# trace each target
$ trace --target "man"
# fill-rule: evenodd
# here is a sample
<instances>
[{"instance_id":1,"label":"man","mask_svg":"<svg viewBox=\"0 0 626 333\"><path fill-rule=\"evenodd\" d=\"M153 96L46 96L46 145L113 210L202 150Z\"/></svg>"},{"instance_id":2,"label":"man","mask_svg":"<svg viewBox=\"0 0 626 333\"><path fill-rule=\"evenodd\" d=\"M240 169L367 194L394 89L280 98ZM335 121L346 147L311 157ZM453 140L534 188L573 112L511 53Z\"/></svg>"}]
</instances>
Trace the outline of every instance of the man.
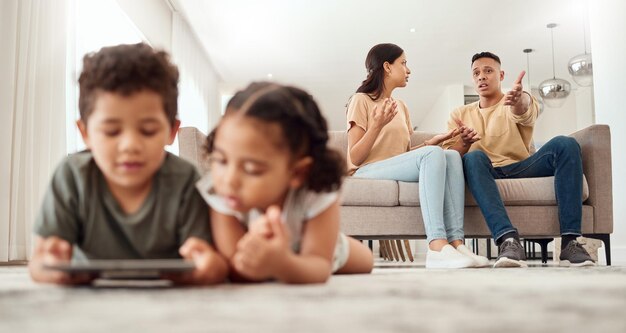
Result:
<instances>
[{"instance_id":1,"label":"man","mask_svg":"<svg viewBox=\"0 0 626 333\"><path fill-rule=\"evenodd\" d=\"M499 255L493 267L526 267L525 251L520 243L518 231L511 223L496 185L495 179L555 176L555 187L562 241L560 259L560 266L587 266L596 264L576 238L581 235L582 199L582 186L583 178L580 146L573 138L562 136L555 137L544 145L537 153L530 155L530 149L534 125L538 115L538 103L531 95L523 91L522 82L525 72L521 72L514 83L512 90L505 94L500 90L505 73L501 69L501 62L498 56L488 51L473 55L471 66L474 86L479 96L479 101L454 110L448 123L449 129L460 127L461 134L444 142L443 148L457 150L463 158L465 175L468 186L478 204L499 249Z\"/></svg>"}]
</instances>

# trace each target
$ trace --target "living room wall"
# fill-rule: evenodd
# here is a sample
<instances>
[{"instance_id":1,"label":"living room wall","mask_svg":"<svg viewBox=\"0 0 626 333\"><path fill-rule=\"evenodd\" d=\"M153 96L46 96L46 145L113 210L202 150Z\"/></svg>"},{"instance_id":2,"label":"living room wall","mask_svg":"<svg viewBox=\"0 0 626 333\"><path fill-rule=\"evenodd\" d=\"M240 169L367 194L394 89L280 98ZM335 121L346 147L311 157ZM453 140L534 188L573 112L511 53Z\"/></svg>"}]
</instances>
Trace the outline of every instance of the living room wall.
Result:
<instances>
[{"instance_id":1,"label":"living room wall","mask_svg":"<svg viewBox=\"0 0 626 333\"><path fill-rule=\"evenodd\" d=\"M621 0L606 0L604 1L589 1L590 15L591 47L593 51L594 89L594 98L597 123L609 124L611 128L613 180L613 204L614 232L612 236L612 251L613 259L616 264L622 264L626 263L626 198L626 175L620 168L626 164L626 151L622 148L626 140L626 117L624 113L624 93L626 89L626 22L623 17L626 12L626 3Z\"/></svg>"}]
</instances>

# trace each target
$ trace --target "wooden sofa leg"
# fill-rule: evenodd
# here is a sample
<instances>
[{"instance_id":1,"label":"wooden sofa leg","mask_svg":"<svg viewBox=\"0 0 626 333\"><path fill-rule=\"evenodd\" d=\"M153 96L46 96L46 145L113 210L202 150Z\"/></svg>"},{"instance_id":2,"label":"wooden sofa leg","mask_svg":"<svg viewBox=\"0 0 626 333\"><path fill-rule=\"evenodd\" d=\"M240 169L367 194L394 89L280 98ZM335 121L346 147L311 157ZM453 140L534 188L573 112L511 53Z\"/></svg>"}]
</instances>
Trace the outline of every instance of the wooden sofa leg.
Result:
<instances>
[{"instance_id":1,"label":"wooden sofa leg","mask_svg":"<svg viewBox=\"0 0 626 333\"><path fill-rule=\"evenodd\" d=\"M386 260L393 261L392 250L388 241L389 240L381 240L381 241L384 245L385 254Z\"/></svg>"},{"instance_id":2,"label":"wooden sofa leg","mask_svg":"<svg viewBox=\"0 0 626 333\"><path fill-rule=\"evenodd\" d=\"M399 238L398 240L397 238L396 243L398 250L400 256L403 262L407 261L406 260L404 255L404 251L402 246L402 242Z\"/></svg>"},{"instance_id":3,"label":"wooden sofa leg","mask_svg":"<svg viewBox=\"0 0 626 333\"><path fill-rule=\"evenodd\" d=\"M386 240L388 247L390 247L392 251L391 250L394 259L395 261L399 261L399 257L395 244L396 243L392 241L394 240Z\"/></svg>"},{"instance_id":4,"label":"wooden sofa leg","mask_svg":"<svg viewBox=\"0 0 626 333\"><path fill-rule=\"evenodd\" d=\"M600 240L604 243L605 251L606 262L607 266L611 266L611 262L610 241L610 234L585 234L582 236L589 238L597 239Z\"/></svg>"},{"instance_id":5,"label":"wooden sofa leg","mask_svg":"<svg viewBox=\"0 0 626 333\"><path fill-rule=\"evenodd\" d=\"M381 257L385 260L388 260L386 248L384 240L379 240L379 253Z\"/></svg>"},{"instance_id":6,"label":"wooden sofa leg","mask_svg":"<svg viewBox=\"0 0 626 333\"><path fill-rule=\"evenodd\" d=\"M408 239L404 239L404 243L408 258L409 258L410 262L414 262L414 257L413 257L411 248L410 243Z\"/></svg>"}]
</instances>

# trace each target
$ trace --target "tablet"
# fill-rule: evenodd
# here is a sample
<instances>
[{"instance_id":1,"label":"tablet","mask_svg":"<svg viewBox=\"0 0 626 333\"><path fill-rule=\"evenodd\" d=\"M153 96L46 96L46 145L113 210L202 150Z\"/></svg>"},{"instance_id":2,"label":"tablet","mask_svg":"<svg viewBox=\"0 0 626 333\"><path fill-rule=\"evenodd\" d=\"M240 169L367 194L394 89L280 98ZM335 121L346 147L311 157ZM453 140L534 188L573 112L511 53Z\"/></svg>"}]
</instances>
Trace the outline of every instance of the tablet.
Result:
<instances>
[{"instance_id":1,"label":"tablet","mask_svg":"<svg viewBox=\"0 0 626 333\"><path fill-rule=\"evenodd\" d=\"M73 274L87 273L103 279L160 279L162 274L191 272L195 267L193 262L180 259L142 259L138 260L97 260L77 261L53 264L43 264L44 269L55 270Z\"/></svg>"}]
</instances>

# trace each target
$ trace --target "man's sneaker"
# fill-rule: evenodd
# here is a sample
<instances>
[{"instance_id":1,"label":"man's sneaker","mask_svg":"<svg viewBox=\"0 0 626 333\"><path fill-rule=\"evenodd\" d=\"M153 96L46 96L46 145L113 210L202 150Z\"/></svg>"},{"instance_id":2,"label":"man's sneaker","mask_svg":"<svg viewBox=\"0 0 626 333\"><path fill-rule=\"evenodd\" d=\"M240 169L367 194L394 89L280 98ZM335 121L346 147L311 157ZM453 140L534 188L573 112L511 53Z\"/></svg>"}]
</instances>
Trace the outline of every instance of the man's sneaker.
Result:
<instances>
[{"instance_id":1,"label":"man's sneaker","mask_svg":"<svg viewBox=\"0 0 626 333\"><path fill-rule=\"evenodd\" d=\"M485 257L474 254L472 251L463 244L460 244L456 249L457 251L466 256L472 259L474 263L474 267L484 267L489 266L489 261L490 260Z\"/></svg>"},{"instance_id":2,"label":"man's sneaker","mask_svg":"<svg viewBox=\"0 0 626 333\"><path fill-rule=\"evenodd\" d=\"M502 267L527 267L526 258L524 249L518 240L514 238L508 238L500 244L499 249L499 255L493 267L495 268Z\"/></svg>"},{"instance_id":3,"label":"man's sneaker","mask_svg":"<svg viewBox=\"0 0 626 333\"><path fill-rule=\"evenodd\" d=\"M595 262L581 244L575 240L571 240L561 252L559 258L560 260L558 265L566 267L572 266L576 267L591 266L596 266Z\"/></svg>"},{"instance_id":4,"label":"man's sneaker","mask_svg":"<svg viewBox=\"0 0 626 333\"><path fill-rule=\"evenodd\" d=\"M453 246L449 245L445 245L440 251L433 251L428 249L426 257L426 268L468 268L474 266L474 261L470 258L458 252Z\"/></svg>"}]
</instances>

